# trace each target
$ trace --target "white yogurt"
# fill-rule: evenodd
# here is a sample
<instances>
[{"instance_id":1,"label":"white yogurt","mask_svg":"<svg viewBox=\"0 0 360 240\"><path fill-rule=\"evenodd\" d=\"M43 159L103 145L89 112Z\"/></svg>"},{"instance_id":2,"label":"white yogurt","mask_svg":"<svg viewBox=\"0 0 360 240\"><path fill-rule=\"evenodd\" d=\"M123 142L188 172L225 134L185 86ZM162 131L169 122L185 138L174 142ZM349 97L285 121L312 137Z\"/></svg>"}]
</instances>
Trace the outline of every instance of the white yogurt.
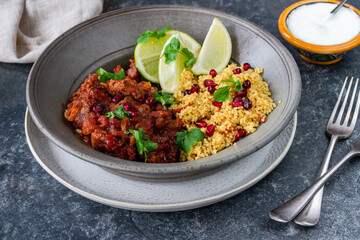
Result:
<instances>
[{"instance_id":1,"label":"white yogurt","mask_svg":"<svg viewBox=\"0 0 360 240\"><path fill-rule=\"evenodd\" d=\"M289 15L287 19L287 25L290 32L297 38L308 43L319 45L334 45L346 42L352 39L360 33L360 17L356 12L349 8L343 7L334 14L330 14L336 5L331 3L314 3L300 6L293 10Z\"/></svg>"}]
</instances>

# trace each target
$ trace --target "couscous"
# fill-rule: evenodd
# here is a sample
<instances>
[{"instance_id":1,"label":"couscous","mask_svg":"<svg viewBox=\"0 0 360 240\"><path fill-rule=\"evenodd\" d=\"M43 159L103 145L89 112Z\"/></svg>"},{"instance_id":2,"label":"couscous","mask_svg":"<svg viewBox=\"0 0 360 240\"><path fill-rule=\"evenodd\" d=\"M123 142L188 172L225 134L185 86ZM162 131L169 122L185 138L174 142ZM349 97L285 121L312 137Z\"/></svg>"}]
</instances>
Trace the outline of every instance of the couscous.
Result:
<instances>
[{"instance_id":1,"label":"couscous","mask_svg":"<svg viewBox=\"0 0 360 240\"><path fill-rule=\"evenodd\" d=\"M185 126L188 131L194 128L200 128L205 137L203 141L199 141L192 148L188 154L183 151L180 154L180 161L189 161L205 157L214 154L231 145L239 138L254 132L261 123L265 122L268 114L274 109L276 105L270 97L271 95L268 85L263 79L261 75L263 71L261 68L252 68L246 65L243 65L239 67L235 64L230 64L227 68L217 74L205 75L196 77L189 71L182 72L179 90L174 92L173 97L177 103L169 108L174 113L176 117L182 120ZM230 86L232 82L221 82L230 78L235 81L239 80L244 87L250 83L250 87L245 89L245 93L237 92L234 87L230 87L228 100L221 102L214 101L214 92L221 87ZM189 92L195 85L196 89Z\"/></svg>"}]
</instances>

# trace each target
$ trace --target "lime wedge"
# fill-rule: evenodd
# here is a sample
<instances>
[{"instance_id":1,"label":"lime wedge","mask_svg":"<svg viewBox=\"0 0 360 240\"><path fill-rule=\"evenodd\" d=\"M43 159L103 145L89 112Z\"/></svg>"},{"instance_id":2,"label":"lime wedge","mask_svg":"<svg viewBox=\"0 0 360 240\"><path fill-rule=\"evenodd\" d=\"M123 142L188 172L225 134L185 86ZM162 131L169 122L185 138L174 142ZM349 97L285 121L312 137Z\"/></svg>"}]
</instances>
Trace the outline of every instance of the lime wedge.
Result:
<instances>
[{"instance_id":1,"label":"lime wedge","mask_svg":"<svg viewBox=\"0 0 360 240\"><path fill-rule=\"evenodd\" d=\"M185 69L184 62L188 60L186 57L179 53L178 52L177 56L175 60L167 64L165 62L165 57L163 54L165 50L165 46L169 44L173 38L177 38L180 43L180 51L182 48L186 48L193 53L195 58L197 57L200 51L201 46L198 42L188 35L182 32L178 32L171 36L164 45L164 47L160 55L161 57L159 61L159 71L158 69L160 84L162 89L166 92L172 93L178 88L180 81L180 77L183 70Z\"/></svg>"},{"instance_id":2,"label":"lime wedge","mask_svg":"<svg viewBox=\"0 0 360 240\"><path fill-rule=\"evenodd\" d=\"M232 50L232 45L230 36L227 30L223 24L218 18L214 18L214 19L205 38L203 45L196 62L193 66L191 70L194 74L198 75L203 74L209 74L210 69L214 69L218 72L224 69L227 65L230 59Z\"/></svg>"},{"instance_id":3,"label":"lime wedge","mask_svg":"<svg viewBox=\"0 0 360 240\"><path fill-rule=\"evenodd\" d=\"M165 37L158 39L151 36L148 41L144 43L138 44L135 49L134 54L135 65L138 70L143 77L148 80L155 83L159 83L158 72L158 65L160 54L167 39L171 37L172 34L167 33Z\"/></svg>"}]
</instances>

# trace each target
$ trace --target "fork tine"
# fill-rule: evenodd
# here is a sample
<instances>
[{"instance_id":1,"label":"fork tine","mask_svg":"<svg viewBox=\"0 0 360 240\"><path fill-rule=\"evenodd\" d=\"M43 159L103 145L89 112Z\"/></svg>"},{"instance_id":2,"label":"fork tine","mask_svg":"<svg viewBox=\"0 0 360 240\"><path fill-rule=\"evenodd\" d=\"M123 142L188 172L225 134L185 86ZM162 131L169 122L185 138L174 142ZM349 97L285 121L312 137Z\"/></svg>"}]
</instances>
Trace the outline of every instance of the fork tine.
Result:
<instances>
[{"instance_id":1,"label":"fork tine","mask_svg":"<svg viewBox=\"0 0 360 240\"><path fill-rule=\"evenodd\" d=\"M353 76L350 81L349 86L346 93L344 100L342 105L338 116L335 123L338 124L340 124L344 111L348 98L350 92L353 79Z\"/></svg>"},{"instance_id":2,"label":"fork tine","mask_svg":"<svg viewBox=\"0 0 360 240\"><path fill-rule=\"evenodd\" d=\"M352 111L353 104L355 99L355 96L357 92L358 82L359 79L357 79L355 83L355 86L354 87L352 96L350 102L346 115L345 120L344 118L344 123L342 123L346 126L347 126L349 121L350 121L350 115ZM353 118L351 119L356 121L357 118Z\"/></svg>"},{"instance_id":3,"label":"fork tine","mask_svg":"<svg viewBox=\"0 0 360 240\"><path fill-rule=\"evenodd\" d=\"M359 93L356 104L354 112L352 119L353 119L350 125L350 128L353 129L355 128L356 121L358 117L360 105L360 90ZM357 78L357 82L355 83L358 83L359 79L360 78Z\"/></svg>"},{"instance_id":4,"label":"fork tine","mask_svg":"<svg viewBox=\"0 0 360 240\"><path fill-rule=\"evenodd\" d=\"M336 103L334 107L333 111L329 119L329 120L328 124L332 123L334 121L335 115L337 111L339 105L344 91L346 84L347 84L348 76L346 76L345 80L340 93Z\"/></svg>"}]
</instances>

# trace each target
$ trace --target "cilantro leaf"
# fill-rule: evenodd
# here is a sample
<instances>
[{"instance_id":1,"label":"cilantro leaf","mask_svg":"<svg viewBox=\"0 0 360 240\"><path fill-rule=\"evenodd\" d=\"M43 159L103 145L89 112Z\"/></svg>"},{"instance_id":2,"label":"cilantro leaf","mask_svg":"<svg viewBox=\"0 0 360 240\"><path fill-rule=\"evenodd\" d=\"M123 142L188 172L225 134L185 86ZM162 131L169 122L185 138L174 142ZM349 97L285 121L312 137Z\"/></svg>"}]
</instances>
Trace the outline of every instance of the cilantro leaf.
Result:
<instances>
[{"instance_id":1,"label":"cilantro leaf","mask_svg":"<svg viewBox=\"0 0 360 240\"><path fill-rule=\"evenodd\" d=\"M241 83L238 79L235 83L235 88L236 92L238 92L242 90L243 90L243 88Z\"/></svg>"},{"instance_id":2,"label":"cilantro leaf","mask_svg":"<svg viewBox=\"0 0 360 240\"><path fill-rule=\"evenodd\" d=\"M140 35L140 36L137 40L138 43L144 43L148 41L149 39L149 37L154 37L160 39L160 38L165 36L167 31L171 30L170 29L170 27L166 26L168 27L166 27L162 29L157 31L158 30L154 30L152 31L148 30L144 33Z\"/></svg>"},{"instance_id":3,"label":"cilantro leaf","mask_svg":"<svg viewBox=\"0 0 360 240\"><path fill-rule=\"evenodd\" d=\"M145 157L145 162L147 162L147 153L153 150L157 149L158 145L158 144L153 142L149 140L147 140L143 142L143 144L144 150L143 150Z\"/></svg>"},{"instance_id":4,"label":"cilantro leaf","mask_svg":"<svg viewBox=\"0 0 360 240\"><path fill-rule=\"evenodd\" d=\"M125 78L125 76L124 69L121 69L117 74L108 72L104 69L103 68L99 68L96 72L96 73L98 76L98 80L103 83L105 83L109 80L113 79L114 80L121 80Z\"/></svg>"},{"instance_id":5,"label":"cilantro leaf","mask_svg":"<svg viewBox=\"0 0 360 240\"><path fill-rule=\"evenodd\" d=\"M172 38L170 42L170 47L175 50L178 51L180 50L180 41L176 38Z\"/></svg>"},{"instance_id":6,"label":"cilantro leaf","mask_svg":"<svg viewBox=\"0 0 360 240\"><path fill-rule=\"evenodd\" d=\"M189 153L192 147L197 144L197 142L201 141L202 143L204 140L204 135L202 131L198 128L194 128L187 132L188 131L178 132L176 135L176 143L178 147L187 153Z\"/></svg>"},{"instance_id":7,"label":"cilantro leaf","mask_svg":"<svg viewBox=\"0 0 360 240\"><path fill-rule=\"evenodd\" d=\"M231 77L225 80L220 81L222 82L227 82L234 83L235 85L235 80Z\"/></svg>"},{"instance_id":8,"label":"cilantro leaf","mask_svg":"<svg viewBox=\"0 0 360 240\"><path fill-rule=\"evenodd\" d=\"M157 149L158 145L158 144L146 139L147 138L146 134L144 130L140 128L139 130L129 129L129 133L133 134L136 140L136 144L137 150L140 155L144 154L145 156L145 162L147 162L147 153L156 149Z\"/></svg>"},{"instance_id":9,"label":"cilantro leaf","mask_svg":"<svg viewBox=\"0 0 360 240\"><path fill-rule=\"evenodd\" d=\"M177 103L174 99L171 94L164 92L160 91L156 91L158 92L153 93L152 97L153 96L156 102L160 102L164 107L164 109L166 109L165 105L168 104L175 104Z\"/></svg>"},{"instance_id":10,"label":"cilantro leaf","mask_svg":"<svg viewBox=\"0 0 360 240\"><path fill-rule=\"evenodd\" d=\"M189 59L190 60L184 62L184 66L187 68L195 64L196 62L196 58L193 58Z\"/></svg>"},{"instance_id":11,"label":"cilantro leaf","mask_svg":"<svg viewBox=\"0 0 360 240\"><path fill-rule=\"evenodd\" d=\"M124 109L123 105L121 105L116 107L116 111L114 112L110 112L106 113L106 117L108 118L112 118L116 117L120 119L129 118L130 118L130 115L128 111L124 110Z\"/></svg>"},{"instance_id":12,"label":"cilantro leaf","mask_svg":"<svg viewBox=\"0 0 360 240\"><path fill-rule=\"evenodd\" d=\"M145 131L144 130L140 128L139 130L129 129L129 133L133 134L136 140L136 144L138 152L140 155L143 154L144 150L144 141L146 137Z\"/></svg>"},{"instance_id":13,"label":"cilantro leaf","mask_svg":"<svg viewBox=\"0 0 360 240\"><path fill-rule=\"evenodd\" d=\"M152 35L152 32L148 30L144 33L143 34L142 33L138 39L137 38L137 43L144 43L148 41L150 36Z\"/></svg>"},{"instance_id":14,"label":"cilantro leaf","mask_svg":"<svg viewBox=\"0 0 360 240\"><path fill-rule=\"evenodd\" d=\"M214 100L218 102L226 102L224 101L228 100L229 96L229 91L231 87L232 86L224 86L226 87L222 87L216 90L216 91L213 95Z\"/></svg>"},{"instance_id":15,"label":"cilantro leaf","mask_svg":"<svg viewBox=\"0 0 360 240\"><path fill-rule=\"evenodd\" d=\"M194 55L191 51L186 48L182 48L181 51L181 52L185 54L185 56L189 58L189 59L194 57Z\"/></svg>"},{"instance_id":16,"label":"cilantro leaf","mask_svg":"<svg viewBox=\"0 0 360 240\"><path fill-rule=\"evenodd\" d=\"M235 81L231 76L229 79L223 80L220 82L228 82L233 84L217 89L216 91L213 95L214 100L218 102L224 102L229 99L229 92L231 87L235 85L235 89L237 92L243 90L243 88L241 83L239 80Z\"/></svg>"},{"instance_id":17,"label":"cilantro leaf","mask_svg":"<svg viewBox=\"0 0 360 240\"><path fill-rule=\"evenodd\" d=\"M180 52L180 40L175 37L170 40L170 42L165 47L163 55L160 57L165 56L165 63L168 64L173 61L176 60L178 53L180 53L185 56L188 60L187 59L184 63L184 66L187 68L195 64L196 60L193 53L189 50L186 48L182 48Z\"/></svg>"},{"instance_id":18,"label":"cilantro leaf","mask_svg":"<svg viewBox=\"0 0 360 240\"><path fill-rule=\"evenodd\" d=\"M165 47L163 56L164 54L165 58L165 63L168 64L172 61L174 61L177 57L177 55L180 49L180 41L175 37L170 40L170 44L169 42Z\"/></svg>"},{"instance_id":19,"label":"cilantro leaf","mask_svg":"<svg viewBox=\"0 0 360 240\"><path fill-rule=\"evenodd\" d=\"M166 59L165 58L165 63L168 64L172 61L174 61L177 57L177 51L171 50L170 50L164 54Z\"/></svg>"},{"instance_id":20,"label":"cilantro leaf","mask_svg":"<svg viewBox=\"0 0 360 240\"><path fill-rule=\"evenodd\" d=\"M196 59L197 58L195 58L193 53L186 48L182 48L181 51L188 59L188 60L184 62L184 65L187 69L190 65L191 67L194 63L195 65Z\"/></svg>"},{"instance_id":21,"label":"cilantro leaf","mask_svg":"<svg viewBox=\"0 0 360 240\"><path fill-rule=\"evenodd\" d=\"M157 32L157 36L156 36L158 39L162 37L165 37L166 33L167 32L171 29L169 28L171 27L167 26Z\"/></svg>"}]
</instances>

